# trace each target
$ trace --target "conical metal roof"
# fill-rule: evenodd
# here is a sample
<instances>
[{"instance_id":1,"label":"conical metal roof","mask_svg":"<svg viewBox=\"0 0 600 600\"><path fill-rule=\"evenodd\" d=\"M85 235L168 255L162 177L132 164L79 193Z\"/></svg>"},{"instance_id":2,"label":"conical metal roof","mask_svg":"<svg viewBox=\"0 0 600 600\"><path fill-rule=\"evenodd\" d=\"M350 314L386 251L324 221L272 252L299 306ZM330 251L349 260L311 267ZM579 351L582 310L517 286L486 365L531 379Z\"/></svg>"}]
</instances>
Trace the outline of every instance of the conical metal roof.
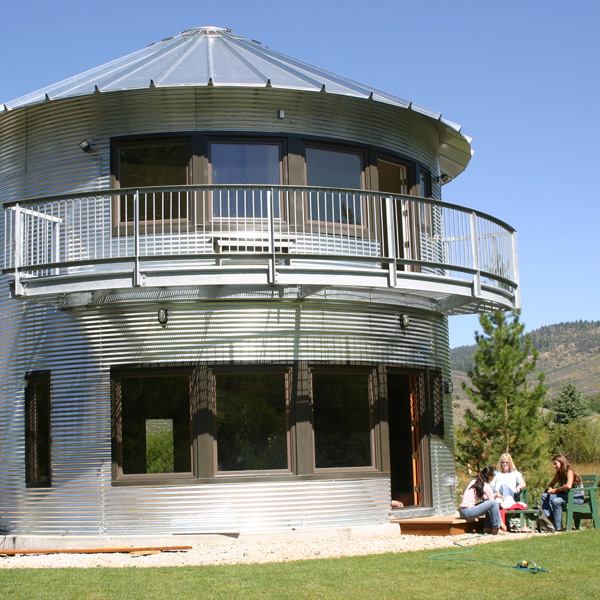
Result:
<instances>
[{"instance_id":1,"label":"conical metal roof","mask_svg":"<svg viewBox=\"0 0 600 600\"><path fill-rule=\"evenodd\" d=\"M142 89L150 87L211 86L234 87L269 87L281 89L323 92L372 100L414 111L440 123L446 135L444 141L454 148L452 160L457 163L456 151L464 156L451 175L455 176L464 169L470 157L470 138L460 133L460 126L443 118L441 114L272 50L258 42L235 34L231 30L212 26L206 26L187 30L121 58L0 105L0 113L47 101L77 97L95 93Z\"/></svg>"}]
</instances>

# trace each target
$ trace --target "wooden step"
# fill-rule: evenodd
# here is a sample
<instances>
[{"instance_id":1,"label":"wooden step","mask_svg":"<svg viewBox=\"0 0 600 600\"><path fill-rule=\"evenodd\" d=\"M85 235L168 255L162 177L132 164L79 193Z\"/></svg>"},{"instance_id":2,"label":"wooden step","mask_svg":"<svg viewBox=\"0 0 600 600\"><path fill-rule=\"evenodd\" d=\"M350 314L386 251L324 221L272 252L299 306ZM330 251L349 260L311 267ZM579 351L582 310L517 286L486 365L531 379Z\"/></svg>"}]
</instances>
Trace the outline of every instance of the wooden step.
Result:
<instances>
[{"instance_id":1,"label":"wooden step","mask_svg":"<svg viewBox=\"0 0 600 600\"><path fill-rule=\"evenodd\" d=\"M399 523L402 534L413 535L441 536L456 535L467 533L480 532L483 527L483 520L466 520L458 517L448 516L430 516L428 517L423 517L404 519L392 518L392 522Z\"/></svg>"}]
</instances>

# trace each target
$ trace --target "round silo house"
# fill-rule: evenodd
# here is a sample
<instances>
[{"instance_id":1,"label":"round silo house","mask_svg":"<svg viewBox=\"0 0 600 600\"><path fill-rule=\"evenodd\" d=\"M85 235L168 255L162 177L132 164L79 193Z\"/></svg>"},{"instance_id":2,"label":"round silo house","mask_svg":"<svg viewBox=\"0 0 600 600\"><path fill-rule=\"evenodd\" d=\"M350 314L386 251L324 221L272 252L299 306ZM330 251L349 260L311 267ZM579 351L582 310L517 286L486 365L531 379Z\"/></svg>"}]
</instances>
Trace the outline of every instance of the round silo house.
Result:
<instances>
[{"instance_id":1,"label":"round silo house","mask_svg":"<svg viewBox=\"0 0 600 600\"><path fill-rule=\"evenodd\" d=\"M0 222L3 250L0 386L0 527L13 534L100 535L264 531L386 523L392 514L402 518L455 512L452 417L447 316L518 306L517 256L514 229L495 217L441 200L442 185L462 172L471 158L470 141L455 124L432 111L284 55L223 28L203 27L187 30L134 53L0 106L0 195L4 216Z\"/></svg>"}]
</instances>

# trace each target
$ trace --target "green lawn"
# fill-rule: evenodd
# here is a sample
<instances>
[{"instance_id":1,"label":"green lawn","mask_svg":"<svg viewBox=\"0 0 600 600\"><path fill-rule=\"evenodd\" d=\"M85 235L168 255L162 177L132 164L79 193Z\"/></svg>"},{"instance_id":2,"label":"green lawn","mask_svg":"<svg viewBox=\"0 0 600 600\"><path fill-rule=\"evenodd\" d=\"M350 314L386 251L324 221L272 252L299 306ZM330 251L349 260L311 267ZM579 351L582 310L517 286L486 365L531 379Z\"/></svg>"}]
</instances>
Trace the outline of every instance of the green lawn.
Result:
<instances>
[{"instance_id":1,"label":"green lawn","mask_svg":"<svg viewBox=\"0 0 600 600\"><path fill-rule=\"evenodd\" d=\"M416 598L503 598L528 598L561 599L566 597L597 598L600 590L600 531L586 531L481 545L466 553L454 549L348 558L253 565L166 568L88 569L0 569L0 588L5 599L105 599L158 598L172 600L191 598L272 598L276 599L293 598L375 598L379 599ZM527 559L549 569L548 573L531 574L504 567ZM460 556L461 560L431 560L431 555L447 554L453 556Z\"/></svg>"}]
</instances>

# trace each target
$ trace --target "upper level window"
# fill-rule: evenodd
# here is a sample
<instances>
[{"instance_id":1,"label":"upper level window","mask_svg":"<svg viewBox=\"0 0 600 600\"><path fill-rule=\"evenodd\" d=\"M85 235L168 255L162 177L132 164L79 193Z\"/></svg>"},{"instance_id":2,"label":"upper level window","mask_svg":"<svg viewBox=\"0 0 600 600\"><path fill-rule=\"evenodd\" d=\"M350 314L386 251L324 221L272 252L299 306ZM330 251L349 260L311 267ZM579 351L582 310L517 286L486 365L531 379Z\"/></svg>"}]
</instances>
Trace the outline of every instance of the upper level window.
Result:
<instances>
[{"instance_id":1,"label":"upper level window","mask_svg":"<svg viewBox=\"0 0 600 600\"><path fill-rule=\"evenodd\" d=\"M119 143L116 147L116 177L120 188L143 188L155 186L172 186L187 185L190 181L190 149L187 140L162 139ZM187 197L179 192L163 191L150 193L142 192L139 198L139 217L141 221L151 221L177 219L186 219L191 211ZM119 222L124 223L134 221L134 194L128 194L120 197L118 208Z\"/></svg>"},{"instance_id":2,"label":"upper level window","mask_svg":"<svg viewBox=\"0 0 600 600\"><path fill-rule=\"evenodd\" d=\"M431 204L419 203L419 223L420 231L422 236L431 236L433 232L433 209ZM431 174L425 169L421 167L417 169L416 188L416 193L418 197L430 198L432 194L431 185Z\"/></svg>"},{"instance_id":3,"label":"upper level window","mask_svg":"<svg viewBox=\"0 0 600 600\"><path fill-rule=\"evenodd\" d=\"M417 195L421 197L431 197L432 192L431 189L431 177L430 172L423 168L419 168L417 174Z\"/></svg>"},{"instance_id":4,"label":"upper level window","mask_svg":"<svg viewBox=\"0 0 600 600\"><path fill-rule=\"evenodd\" d=\"M398 194L409 194L409 175L410 165L407 163L379 158L377 163L378 167L379 189L380 191Z\"/></svg>"},{"instance_id":5,"label":"upper level window","mask_svg":"<svg viewBox=\"0 0 600 600\"><path fill-rule=\"evenodd\" d=\"M279 185L281 181L281 160L282 148L280 143L246 142L219 142L210 143L211 184L258 185ZM263 189L239 188L232 187L218 190L213 193L212 209L213 217L222 218L251 219L267 219L269 210L267 192ZM281 213L277 193L273 203L273 216L277 218Z\"/></svg>"},{"instance_id":6,"label":"upper level window","mask_svg":"<svg viewBox=\"0 0 600 600\"><path fill-rule=\"evenodd\" d=\"M307 179L307 185L320 187L361 189L363 185L363 160L362 153L325 148L307 146L305 152ZM338 192L332 190L325 192L314 192L310 194L309 215L309 220L331 222L341 224L362 225L362 208L360 195L347 192Z\"/></svg>"},{"instance_id":7,"label":"upper level window","mask_svg":"<svg viewBox=\"0 0 600 600\"><path fill-rule=\"evenodd\" d=\"M47 487L51 485L50 452L51 445L50 428L50 372L35 372L28 375L26 379L25 400L25 455L26 487Z\"/></svg>"}]
</instances>

